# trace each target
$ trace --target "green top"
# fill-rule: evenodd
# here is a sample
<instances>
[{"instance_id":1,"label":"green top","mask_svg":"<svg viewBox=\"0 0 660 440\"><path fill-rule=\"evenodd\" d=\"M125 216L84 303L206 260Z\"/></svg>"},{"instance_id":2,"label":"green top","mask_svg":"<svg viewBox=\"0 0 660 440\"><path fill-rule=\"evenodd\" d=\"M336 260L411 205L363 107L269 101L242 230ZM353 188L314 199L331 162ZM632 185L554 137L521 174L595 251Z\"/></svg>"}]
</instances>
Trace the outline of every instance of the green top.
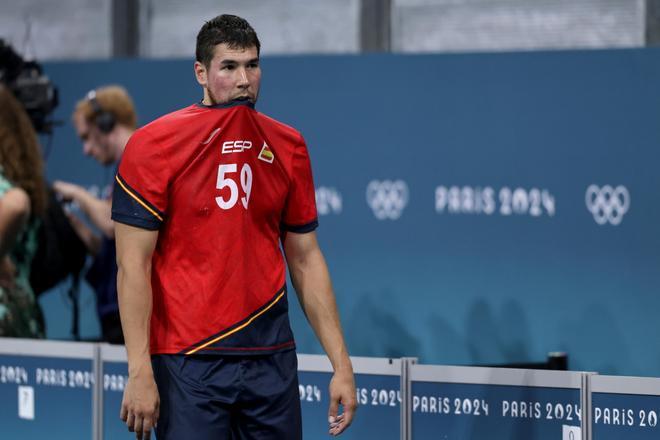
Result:
<instances>
[{"instance_id":1,"label":"green top","mask_svg":"<svg viewBox=\"0 0 660 440\"><path fill-rule=\"evenodd\" d=\"M29 282L32 261L36 253L38 244L37 234L40 222L32 216L18 236L15 245L8 255L16 268L15 286L9 287L0 285L0 336L23 337L44 337L43 317ZM2 168L0 165L0 200L7 191L15 187L3 174Z\"/></svg>"}]
</instances>

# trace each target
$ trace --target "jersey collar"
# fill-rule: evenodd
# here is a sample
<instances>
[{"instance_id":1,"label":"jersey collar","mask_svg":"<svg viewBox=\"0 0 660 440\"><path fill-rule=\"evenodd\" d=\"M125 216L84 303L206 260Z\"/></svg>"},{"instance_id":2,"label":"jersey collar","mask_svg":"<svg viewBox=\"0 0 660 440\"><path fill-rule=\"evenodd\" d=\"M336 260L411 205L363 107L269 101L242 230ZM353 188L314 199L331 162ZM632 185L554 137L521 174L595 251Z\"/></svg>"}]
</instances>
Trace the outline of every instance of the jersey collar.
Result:
<instances>
[{"instance_id":1,"label":"jersey collar","mask_svg":"<svg viewBox=\"0 0 660 440\"><path fill-rule=\"evenodd\" d=\"M196 103L196 106L200 108L215 109L223 109L230 108L238 106L246 106L250 108L254 109L255 105L251 101L245 100L235 100L225 103L218 104L212 105L206 105L201 102Z\"/></svg>"}]
</instances>

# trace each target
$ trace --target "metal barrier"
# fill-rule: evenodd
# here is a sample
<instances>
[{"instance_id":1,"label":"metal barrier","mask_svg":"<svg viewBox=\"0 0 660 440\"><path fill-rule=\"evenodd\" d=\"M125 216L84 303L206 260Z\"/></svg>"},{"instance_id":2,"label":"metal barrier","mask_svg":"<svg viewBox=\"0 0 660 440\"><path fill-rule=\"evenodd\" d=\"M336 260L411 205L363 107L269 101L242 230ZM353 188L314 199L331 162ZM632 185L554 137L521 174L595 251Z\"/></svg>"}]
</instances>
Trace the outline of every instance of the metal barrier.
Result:
<instances>
[{"instance_id":1,"label":"metal barrier","mask_svg":"<svg viewBox=\"0 0 660 440\"><path fill-rule=\"evenodd\" d=\"M590 380L592 431L589 440L637 440L656 439L660 438L660 427L657 420L660 416L660 379L656 378L622 377L608 376L592 376Z\"/></svg>"},{"instance_id":2,"label":"metal barrier","mask_svg":"<svg viewBox=\"0 0 660 440\"><path fill-rule=\"evenodd\" d=\"M469 439L536 439L540 440L565 438L572 440L579 440L582 436L581 414L582 410L581 400L582 378L585 373L474 367L465 367L413 365L410 372L413 404L412 409L412 440L444 438Z\"/></svg>"},{"instance_id":3,"label":"metal barrier","mask_svg":"<svg viewBox=\"0 0 660 440\"><path fill-rule=\"evenodd\" d=\"M658 418L660 414L660 379L600 376L593 373L495 368L418 365L413 357L397 359L352 357L359 405L356 419L350 429L341 436L345 439L363 439L367 438L417 440L444 438L460 439L565 440L655 439L659 437ZM127 377L125 347L97 344L0 338L0 438L39 438L46 434L52 439L134 439L119 418L119 409ZM327 438L328 385L332 375L331 365L325 356L300 354L298 358L299 386L305 440Z\"/></svg>"},{"instance_id":4,"label":"metal barrier","mask_svg":"<svg viewBox=\"0 0 660 440\"><path fill-rule=\"evenodd\" d=\"M28 340L4 338L0 340L0 437L12 439L40 439L47 433L50 440L70 440L95 438L98 431L97 404L99 397L95 387L98 346L94 344Z\"/></svg>"}]
</instances>

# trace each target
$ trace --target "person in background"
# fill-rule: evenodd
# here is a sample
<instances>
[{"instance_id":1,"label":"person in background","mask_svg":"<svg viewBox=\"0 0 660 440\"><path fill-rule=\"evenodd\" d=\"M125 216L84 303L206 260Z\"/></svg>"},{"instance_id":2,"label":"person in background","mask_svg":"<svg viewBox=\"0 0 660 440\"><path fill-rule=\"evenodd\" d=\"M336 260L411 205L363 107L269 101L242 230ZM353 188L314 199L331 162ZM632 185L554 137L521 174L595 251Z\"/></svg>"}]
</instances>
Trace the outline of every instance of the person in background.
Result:
<instances>
[{"instance_id":1,"label":"person in background","mask_svg":"<svg viewBox=\"0 0 660 440\"><path fill-rule=\"evenodd\" d=\"M29 283L31 263L38 246L37 233L40 221L38 217L45 212L47 201L47 193L43 173L44 168L37 136L29 117L21 105L7 88L0 84L0 336L8 337L37 338L45 338L45 326L42 312Z\"/></svg>"},{"instance_id":2,"label":"person in background","mask_svg":"<svg viewBox=\"0 0 660 440\"><path fill-rule=\"evenodd\" d=\"M53 185L54 190L65 200L75 202L88 220L98 232L93 231L86 223L74 215L68 215L72 225L94 259L86 278L96 293L97 307L103 340L110 343L123 344L123 336L119 315L116 279L117 272L114 227L111 217L111 198L98 198L79 185L56 180ZM104 166L117 167L129 138L136 129L137 118L132 99L124 88L112 85L103 87L90 91L85 98L78 102L72 116L73 123L83 146L83 153L91 157Z\"/></svg>"}]
</instances>

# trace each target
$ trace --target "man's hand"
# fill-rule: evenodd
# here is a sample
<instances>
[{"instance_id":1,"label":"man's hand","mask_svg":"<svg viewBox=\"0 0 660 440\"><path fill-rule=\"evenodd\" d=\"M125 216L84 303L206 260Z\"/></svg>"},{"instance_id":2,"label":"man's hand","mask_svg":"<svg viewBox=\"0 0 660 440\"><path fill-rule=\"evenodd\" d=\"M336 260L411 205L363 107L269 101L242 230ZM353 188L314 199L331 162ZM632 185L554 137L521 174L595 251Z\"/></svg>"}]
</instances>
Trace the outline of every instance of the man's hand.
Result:
<instances>
[{"instance_id":1,"label":"man's hand","mask_svg":"<svg viewBox=\"0 0 660 440\"><path fill-rule=\"evenodd\" d=\"M53 188L64 200L69 201L76 199L76 194L85 189L78 185L57 180L53 184Z\"/></svg>"},{"instance_id":2,"label":"man's hand","mask_svg":"<svg viewBox=\"0 0 660 440\"><path fill-rule=\"evenodd\" d=\"M133 376L129 374L129 378L125 389L121 408L120 417L127 425L129 432L136 432L136 439L141 440L149 440L151 435L151 431L156 425L159 415L159 396L156 384L153 377L153 373L150 370L148 373L140 374Z\"/></svg>"},{"instance_id":3,"label":"man's hand","mask_svg":"<svg viewBox=\"0 0 660 440\"><path fill-rule=\"evenodd\" d=\"M76 184L60 181L53 182L53 188L59 197L66 202L75 202L84 215L104 236L111 239L114 238L114 225L111 216L111 200L107 199L102 199L91 193L82 186Z\"/></svg>"},{"instance_id":4,"label":"man's hand","mask_svg":"<svg viewBox=\"0 0 660 440\"><path fill-rule=\"evenodd\" d=\"M348 372L335 372L330 382L329 388L330 396L330 405L328 415L328 420L330 425L329 434L335 436L340 435L352 422L357 406L356 390L353 373L349 370ZM339 404L343 404L343 413L338 415Z\"/></svg>"}]
</instances>

